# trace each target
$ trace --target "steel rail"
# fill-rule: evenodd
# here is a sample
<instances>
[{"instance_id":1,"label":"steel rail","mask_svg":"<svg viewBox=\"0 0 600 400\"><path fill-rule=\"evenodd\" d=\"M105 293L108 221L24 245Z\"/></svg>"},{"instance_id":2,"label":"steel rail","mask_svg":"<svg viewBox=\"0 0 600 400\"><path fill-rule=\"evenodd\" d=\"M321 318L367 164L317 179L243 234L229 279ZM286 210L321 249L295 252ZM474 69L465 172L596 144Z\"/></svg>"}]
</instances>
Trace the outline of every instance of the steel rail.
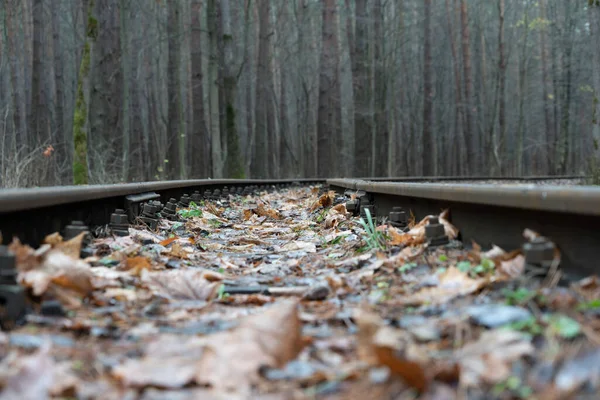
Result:
<instances>
[{"instance_id":1,"label":"steel rail","mask_svg":"<svg viewBox=\"0 0 600 400\"><path fill-rule=\"evenodd\" d=\"M185 193L191 194L195 190L202 192L206 189L221 189L225 186L278 185L296 183L302 184L325 183L326 179L312 178L308 179L288 179L272 180L266 179L242 180L228 179L184 180L107 185L96 185L52 187L0 190L0 228L5 244L15 236L24 242L37 246L47 234L61 230L74 220L80 220L92 227L104 225L108 223L114 210L120 208L127 208L126 196L147 193L156 193L164 204L171 197L179 198ZM580 176L552 177L545 176L520 178L506 177L400 177L376 178L385 181L396 182L400 185L418 185L414 182L440 182L460 180L477 181L490 179L499 180L537 181L567 179L584 179ZM332 179L328 181L333 187L337 184L347 188L364 187L376 193L378 189L364 180ZM413 207L417 212L425 203L421 200L440 197L432 190L428 196L425 192L416 197L414 192L395 192L396 194L415 199L421 197L420 206ZM445 198L454 201L467 201L470 195L460 198ZM453 183L440 183L445 188L457 186ZM593 201L589 200L585 209L593 209ZM503 196L492 192L487 197ZM385 192L393 189L378 186ZM421 184L420 188L425 188L427 184ZM384 186L390 183L380 182Z\"/></svg>"},{"instance_id":2,"label":"steel rail","mask_svg":"<svg viewBox=\"0 0 600 400\"><path fill-rule=\"evenodd\" d=\"M126 196L147 193L156 193L165 204L170 197L178 199L185 193L192 194L194 190L203 191L207 189L221 189L225 186L240 186L265 185L274 186L297 183L301 184L324 183L324 179L255 179L241 180L231 179L183 180L104 185L67 186L0 190L0 231L5 243L17 236L21 241L37 246L47 234L60 231L73 221L82 221L91 227L108 224L112 213L117 209L127 209Z\"/></svg>"},{"instance_id":3,"label":"steel rail","mask_svg":"<svg viewBox=\"0 0 600 400\"><path fill-rule=\"evenodd\" d=\"M522 233L527 228L534 230L554 241L561 251L561 264L571 278L598 272L596 267L600 246L600 187L586 186L567 186L507 184L464 184L384 182L350 179L328 179L327 184L337 191L364 191L373 197L377 216L386 216L394 206L400 206L414 214L418 220L428 215L437 214L444 209L450 209L451 221L461 230L461 239L467 246L473 241L485 247L495 244L508 250L518 248L525 242Z\"/></svg>"}]
</instances>

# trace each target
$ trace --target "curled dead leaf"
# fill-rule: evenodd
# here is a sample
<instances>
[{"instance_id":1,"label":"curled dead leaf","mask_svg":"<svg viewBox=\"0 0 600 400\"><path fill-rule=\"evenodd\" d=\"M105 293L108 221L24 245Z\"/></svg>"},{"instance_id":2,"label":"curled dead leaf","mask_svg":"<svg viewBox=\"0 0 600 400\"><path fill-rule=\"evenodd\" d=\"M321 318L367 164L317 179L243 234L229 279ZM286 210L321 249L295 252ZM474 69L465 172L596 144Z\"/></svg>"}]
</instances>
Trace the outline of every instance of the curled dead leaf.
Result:
<instances>
[{"instance_id":1,"label":"curled dead leaf","mask_svg":"<svg viewBox=\"0 0 600 400\"><path fill-rule=\"evenodd\" d=\"M318 208L321 207L326 208L332 205L333 203L334 198L335 194L335 191L328 191L328 192L320 196L318 200L310 207L310 212L312 212Z\"/></svg>"},{"instance_id":2,"label":"curled dead leaf","mask_svg":"<svg viewBox=\"0 0 600 400\"><path fill-rule=\"evenodd\" d=\"M174 237L168 238L164 240L159 243L160 245L165 247L169 245L179 239L177 236L172 236Z\"/></svg>"},{"instance_id":3,"label":"curled dead leaf","mask_svg":"<svg viewBox=\"0 0 600 400\"><path fill-rule=\"evenodd\" d=\"M178 243L173 243L171 247L170 255L177 258L183 259L187 259L189 254L185 249L185 248Z\"/></svg>"},{"instance_id":4,"label":"curled dead leaf","mask_svg":"<svg viewBox=\"0 0 600 400\"><path fill-rule=\"evenodd\" d=\"M520 254L515 257L511 259L504 261L500 261L500 265L497 270L508 278L514 279L522 275L525 269L525 259L523 255Z\"/></svg>"},{"instance_id":5,"label":"curled dead leaf","mask_svg":"<svg viewBox=\"0 0 600 400\"><path fill-rule=\"evenodd\" d=\"M140 276L143 270L150 270L152 267L150 261L147 257L141 256L136 256L134 257L130 257L126 258L125 263L124 269L128 271L135 276Z\"/></svg>"},{"instance_id":6,"label":"curled dead leaf","mask_svg":"<svg viewBox=\"0 0 600 400\"><path fill-rule=\"evenodd\" d=\"M457 297L473 293L481 289L488 283L488 279L480 278L474 279L468 276L468 274L460 271L455 266L451 266L450 268L439 276L439 284L435 287L425 288L405 298L398 299L396 303L407 305L415 305L427 303L430 304L441 304L449 301Z\"/></svg>"},{"instance_id":7,"label":"curled dead leaf","mask_svg":"<svg viewBox=\"0 0 600 400\"><path fill-rule=\"evenodd\" d=\"M534 348L526 334L517 331L504 329L498 329L491 331L483 332L479 339L475 342L470 343L464 346L458 353L459 363L461 367L460 378L461 385L467 387L479 385L482 381L488 384L494 384L505 380L511 375L511 363L523 356L533 354Z\"/></svg>"},{"instance_id":8,"label":"curled dead leaf","mask_svg":"<svg viewBox=\"0 0 600 400\"><path fill-rule=\"evenodd\" d=\"M92 293L93 287L92 281L93 275L88 264L80 260L76 260L57 250L51 250L46 256L42 263L35 270L23 271L19 272L18 279L25 286L32 289L34 295L40 296L46 292L52 285L56 285L66 289L72 290L81 296L86 296Z\"/></svg>"},{"instance_id":9,"label":"curled dead leaf","mask_svg":"<svg viewBox=\"0 0 600 400\"><path fill-rule=\"evenodd\" d=\"M43 241L42 243L51 245L53 247L63 242L63 237L57 232L54 233L46 236Z\"/></svg>"},{"instance_id":10,"label":"curled dead leaf","mask_svg":"<svg viewBox=\"0 0 600 400\"><path fill-rule=\"evenodd\" d=\"M358 336L358 346L357 351L360 359L370 365L385 366L394 374L400 377L409 385L422 392L427 389L429 382L425 367L428 363L428 357L413 341L411 336L402 331L385 326L383 321L374 311L359 307L354 314L354 319L359 329Z\"/></svg>"},{"instance_id":11,"label":"curled dead leaf","mask_svg":"<svg viewBox=\"0 0 600 400\"><path fill-rule=\"evenodd\" d=\"M264 366L280 368L297 356L305 345L301 335L301 324L298 314L297 301L283 301L274 305L262 313L245 318L237 327L231 330L203 337L184 338L174 335L162 336L147 346L145 356L140 359L131 359L113 369L112 374L126 386L143 387L148 386L172 388L178 388L193 382L202 385L207 385L216 390L225 390L235 393L248 391L251 385L258 381L260 368Z\"/></svg>"},{"instance_id":12,"label":"curled dead leaf","mask_svg":"<svg viewBox=\"0 0 600 400\"><path fill-rule=\"evenodd\" d=\"M214 281L214 276L210 275L211 280L207 279L206 271L202 270L181 269L179 270L172 270L153 272L146 271L142 273L142 280L154 294L172 300L211 300L217 297L218 291L221 285L218 281Z\"/></svg>"},{"instance_id":13,"label":"curled dead leaf","mask_svg":"<svg viewBox=\"0 0 600 400\"><path fill-rule=\"evenodd\" d=\"M55 246L56 249L71 257L76 259L80 258L81 249L85 238L88 234L87 232L83 232L71 239L70 240L59 243Z\"/></svg>"}]
</instances>

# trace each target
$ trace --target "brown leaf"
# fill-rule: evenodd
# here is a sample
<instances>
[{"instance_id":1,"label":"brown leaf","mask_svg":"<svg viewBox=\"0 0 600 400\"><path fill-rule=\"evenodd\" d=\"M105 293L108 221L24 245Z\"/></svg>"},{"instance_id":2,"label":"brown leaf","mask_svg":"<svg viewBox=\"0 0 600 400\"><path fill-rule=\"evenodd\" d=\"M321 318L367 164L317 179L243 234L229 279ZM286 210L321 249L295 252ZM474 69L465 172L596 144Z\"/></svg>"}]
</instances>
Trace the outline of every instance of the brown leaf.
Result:
<instances>
[{"instance_id":1,"label":"brown leaf","mask_svg":"<svg viewBox=\"0 0 600 400\"><path fill-rule=\"evenodd\" d=\"M439 276L439 283L437 287L425 288L403 299L398 300L398 304L421 304L425 303L434 304L441 304L449 301L456 297L466 295L477 291L487 284L489 280L482 278L474 279L459 270L453 265L449 269Z\"/></svg>"},{"instance_id":2,"label":"brown leaf","mask_svg":"<svg viewBox=\"0 0 600 400\"><path fill-rule=\"evenodd\" d=\"M483 332L478 341L465 345L458 353L459 363L461 367L461 372L460 379L461 385L468 387L478 385L482 382L489 384L494 384L505 380L511 375L511 363L523 356L533 354L534 348L527 336L520 332L503 329Z\"/></svg>"},{"instance_id":3,"label":"brown leaf","mask_svg":"<svg viewBox=\"0 0 600 400\"><path fill-rule=\"evenodd\" d=\"M51 245L53 247L63 242L63 237L57 232L54 233L46 236L43 241L42 243Z\"/></svg>"},{"instance_id":4,"label":"brown leaf","mask_svg":"<svg viewBox=\"0 0 600 400\"><path fill-rule=\"evenodd\" d=\"M522 234L525 239L529 241L533 241L536 238L542 235L539 234L539 233L527 228L523 231L523 233Z\"/></svg>"},{"instance_id":5,"label":"brown leaf","mask_svg":"<svg viewBox=\"0 0 600 400\"><path fill-rule=\"evenodd\" d=\"M144 270L150 270L152 267L150 261L147 257L141 256L136 256L134 257L128 257L126 260L124 269L128 271L135 276L140 276Z\"/></svg>"},{"instance_id":6,"label":"brown leaf","mask_svg":"<svg viewBox=\"0 0 600 400\"><path fill-rule=\"evenodd\" d=\"M148 386L178 388L193 382L199 385L207 385L218 391L245 392L257 381L259 368L263 366L279 368L296 357L304 346L301 336L301 324L298 314L296 301L285 301L274 305L264 312L245 318L237 327L232 330L203 337L184 338L173 335L161 337L147 347L146 355L141 359L129 360L113 369L113 375L127 386L143 387Z\"/></svg>"},{"instance_id":7,"label":"brown leaf","mask_svg":"<svg viewBox=\"0 0 600 400\"><path fill-rule=\"evenodd\" d=\"M509 278L514 279L522 275L525 269L525 260L524 256L519 254L512 259L505 261L500 261L500 265L497 270L502 274Z\"/></svg>"},{"instance_id":8,"label":"brown leaf","mask_svg":"<svg viewBox=\"0 0 600 400\"><path fill-rule=\"evenodd\" d=\"M202 270L184 269L153 272L146 271L142 275L142 280L150 289L154 294L172 300L211 300L217 297L219 288L221 284L217 282L212 282L206 279L206 272Z\"/></svg>"},{"instance_id":9,"label":"brown leaf","mask_svg":"<svg viewBox=\"0 0 600 400\"><path fill-rule=\"evenodd\" d=\"M40 265L45 255L45 254L35 250L29 246L21 244L18 238L14 238L10 245L8 247L10 252L11 252L15 255L16 267L19 271L26 271L38 268ZM49 248L49 245L44 247Z\"/></svg>"},{"instance_id":10,"label":"brown leaf","mask_svg":"<svg viewBox=\"0 0 600 400\"><path fill-rule=\"evenodd\" d=\"M218 217L220 217L222 214L224 210L225 209L219 208L214 204L210 202L207 202L205 207L208 212Z\"/></svg>"},{"instance_id":11,"label":"brown leaf","mask_svg":"<svg viewBox=\"0 0 600 400\"><path fill-rule=\"evenodd\" d=\"M586 299L586 301L590 301L595 299L600 298L600 279L596 275L592 275L579 281L572 284L571 287L578 293Z\"/></svg>"},{"instance_id":12,"label":"brown leaf","mask_svg":"<svg viewBox=\"0 0 600 400\"><path fill-rule=\"evenodd\" d=\"M46 256L42 264L33 270L19 272L19 281L27 287L31 288L34 295L40 296L48 290L51 285L56 285L66 289L73 290L81 296L86 296L92 293L93 287L92 283L93 275L88 264L80 260L77 260L57 250L52 250Z\"/></svg>"},{"instance_id":13,"label":"brown leaf","mask_svg":"<svg viewBox=\"0 0 600 400\"><path fill-rule=\"evenodd\" d=\"M266 204L259 203L256 209L255 208L255 213L259 216L267 216L274 219L278 220L282 218L278 211L275 210L265 205Z\"/></svg>"},{"instance_id":14,"label":"brown leaf","mask_svg":"<svg viewBox=\"0 0 600 400\"><path fill-rule=\"evenodd\" d=\"M160 245L165 247L174 242L179 238L176 236L172 236L174 237L168 238L164 240L159 243Z\"/></svg>"},{"instance_id":15,"label":"brown leaf","mask_svg":"<svg viewBox=\"0 0 600 400\"><path fill-rule=\"evenodd\" d=\"M335 194L335 191L328 191L328 192L320 196L320 198L311 206L310 211L311 212L315 210L320 207L321 207L325 208L330 206L334 203L333 202Z\"/></svg>"},{"instance_id":16,"label":"brown leaf","mask_svg":"<svg viewBox=\"0 0 600 400\"><path fill-rule=\"evenodd\" d=\"M171 245L171 250L170 255L177 258L183 259L187 259L189 254L179 243L173 243L172 247Z\"/></svg>"},{"instance_id":17,"label":"brown leaf","mask_svg":"<svg viewBox=\"0 0 600 400\"><path fill-rule=\"evenodd\" d=\"M358 337L358 346L357 350L359 359L371 365L387 366L392 373L402 378L406 383L420 391L426 391L429 381L425 367L428 363L427 357L413 341L411 336L402 331L385 326L383 320L372 311L367 309L357 309L354 314L354 319L359 328Z\"/></svg>"},{"instance_id":18,"label":"brown leaf","mask_svg":"<svg viewBox=\"0 0 600 400\"><path fill-rule=\"evenodd\" d=\"M244 209L243 212L244 220L246 221L250 219L254 214L253 210L251 209Z\"/></svg>"},{"instance_id":19,"label":"brown leaf","mask_svg":"<svg viewBox=\"0 0 600 400\"><path fill-rule=\"evenodd\" d=\"M14 399L29 400L36 400L45 399L60 395L75 387L78 383L78 379L70 373L67 364L56 364L50 354L50 344L46 341L38 351L31 355L27 356L18 356L13 353L14 356L9 355L4 359L1 368L10 371L8 376L0 398L4 400Z\"/></svg>"},{"instance_id":20,"label":"brown leaf","mask_svg":"<svg viewBox=\"0 0 600 400\"><path fill-rule=\"evenodd\" d=\"M425 242L424 229L422 234L414 235L409 233L405 233L391 226L388 229L388 233L391 239L389 243L392 246L411 246L421 244Z\"/></svg>"},{"instance_id":21,"label":"brown leaf","mask_svg":"<svg viewBox=\"0 0 600 400\"><path fill-rule=\"evenodd\" d=\"M88 232L83 232L75 237L65 242L58 243L55 247L58 250L71 257L75 259L79 259L82 245L84 239Z\"/></svg>"}]
</instances>

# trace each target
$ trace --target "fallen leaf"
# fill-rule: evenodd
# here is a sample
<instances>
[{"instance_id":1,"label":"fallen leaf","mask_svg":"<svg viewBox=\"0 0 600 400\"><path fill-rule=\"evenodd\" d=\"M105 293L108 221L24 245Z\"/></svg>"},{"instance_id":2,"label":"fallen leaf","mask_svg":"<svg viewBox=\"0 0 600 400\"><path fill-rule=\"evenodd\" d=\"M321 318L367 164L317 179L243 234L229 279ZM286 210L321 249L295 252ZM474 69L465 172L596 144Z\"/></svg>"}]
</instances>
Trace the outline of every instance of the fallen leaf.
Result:
<instances>
[{"instance_id":1,"label":"fallen leaf","mask_svg":"<svg viewBox=\"0 0 600 400\"><path fill-rule=\"evenodd\" d=\"M397 300L398 304L411 305L415 305L427 303L430 304L443 304L459 296L463 296L475 292L479 290L488 283L488 279L480 278L474 279L469 277L467 273L462 272L453 265L439 276L439 284L435 287L425 288L405 298Z\"/></svg>"},{"instance_id":2,"label":"fallen leaf","mask_svg":"<svg viewBox=\"0 0 600 400\"><path fill-rule=\"evenodd\" d=\"M417 232L417 234L409 233L405 233L397 229L392 226L388 226L388 233L390 237L390 242L388 243L392 246L411 246L421 244L425 242L424 228L422 232Z\"/></svg>"},{"instance_id":3,"label":"fallen leaf","mask_svg":"<svg viewBox=\"0 0 600 400\"><path fill-rule=\"evenodd\" d=\"M55 249L56 249L71 257L76 259L80 258L80 255L83 242L85 238L88 233L86 232L81 232L81 233L68 241L64 241L55 245Z\"/></svg>"},{"instance_id":4,"label":"fallen leaf","mask_svg":"<svg viewBox=\"0 0 600 400\"><path fill-rule=\"evenodd\" d=\"M124 269L130 272L134 276L140 276L143 270L150 270L152 267L150 261L147 257L141 256L137 256L135 257L130 257L126 258L125 263Z\"/></svg>"},{"instance_id":5,"label":"fallen leaf","mask_svg":"<svg viewBox=\"0 0 600 400\"><path fill-rule=\"evenodd\" d=\"M174 237L168 238L164 240L159 243L160 245L165 247L174 242L179 239L178 238L177 236L176 236L172 236Z\"/></svg>"},{"instance_id":6,"label":"fallen leaf","mask_svg":"<svg viewBox=\"0 0 600 400\"><path fill-rule=\"evenodd\" d=\"M318 208L321 207L325 208L331 206L333 202L335 194L335 191L328 191L328 192L320 196L318 200L314 203L313 204L310 209L310 212L312 212Z\"/></svg>"},{"instance_id":7,"label":"fallen leaf","mask_svg":"<svg viewBox=\"0 0 600 400\"><path fill-rule=\"evenodd\" d=\"M214 204L210 202L207 202L205 207L208 212L209 213L219 217L221 216L224 210L225 209L219 208Z\"/></svg>"},{"instance_id":8,"label":"fallen leaf","mask_svg":"<svg viewBox=\"0 0 600 400\"><path fill-rule=\"evenodd\" d=\"M113 369L112 374L127 386L141 387L150 386L166 388L179 388L194 382L199 385L207 385L216 390L226 390L232 392L247 392L252 384L258 382L260 367L280 368L297 356L304 346L301 336L301 324L298 314L296 301L284 301L276 304L260 314L247 317L234 329L208 336L185 338L173 335L165 335L146 346L146 355L140 359L131 359Z\"/></svg>"},{"instance_id":9,"label":"fallen leaf","mask_svg":"<svg viewBox=\"0 0 600 400\"><path fill-rule=\"evenodd\" d=\"M523 232L522 234L525 239L529 241L533 241L536 238L542 235L530 229L526 228Z\"/></svg>"},{"instance_id":10,"label":"fallen leaf","mask_svg":"<svg viewBox=\"0 0 600 400\"><path fill-rule=\"evenodd\" d=\"M524 256L519 254L514 258L510 260L500 262L500 265L497 270L504 275L509 278L514 279L522 275L525 269L525 260Z\"/></svg>"},{"instance_id":11,"label":"fallen leaf","mask_svg":"<svg viewBox=\"0 0 600 400\"><path fill-rule=\"evenodd\" d=\"M303 251L310 253L316 253L316 244L311 242L296 241L292 241L287 243L279 248L277 252Z\"/></svg>"},{"instance_id":12,"label":"fallen leaf","mask_svg":"<svg viewBox=\"0 0 600 400\"><path fill-rule=\"evenodd\" d=\"M8 370L9 374L2 392L0 395L0 400L34 400L47 399L51 397L58 396L75 387L78 383L78 379L69 372L67 364L56 364L50 354L50 344L47 340L34 354L26 356L18 355L4 357L3 364L0 368Z\"/></svg>"},{"instance_id":13,"label":"fallen leaf","mask_svg":"<svg viewBox=\"0 0 600 400\"><path fill-rule=\"evenodd\" d=\"M171 247L170 255L177 258L183 259L187 259L189 255L189 253L178 243L174 243Z\"/></svg>"},{"instance_id":14,"label":"fallen leaf","mask_svg":"<svg viewBox=\"0 0 600 400\"><path fill-rule=\"evenodd\" d=\"M482 383L493 384L506 380L511 375L511 363L524 356L533 354L534 348L528 336L520 332L506 329L499 329L484 332L476 342L469 343L457 352L458 361L461 367L460 374L460 384L466 388L476 386Z\"/></svg>"},{"instance_id":15,"label":"fallen leaf","mask_svg":"<svg viewBox=\"0 0 600 400\"><path fill-rule=\"evenodd\" d=\"M376 313L371 310L360 308L354 312L354 319L359 329L358 334L358 346L357 351L359 359L371 365L380 366L387 366L392 373L402 378L406 383L420 391L426 391L429 381L424 368L427 363L427 356L414 343L410 335L405 332L385 326L383 321Z\"/></svg>"},{"instance_id":16,"label":"fallen leaf","mask_svg":"<svg viewBox=\"0 0 600 400\"><path fill-rule=\"evenodd\" d=\"M206 273L202 270L180 269L178 270L173 270L154 272L144 271L141 276L142 280L154 294L172 300L211 300L217 297L218 291L221 284L217 282L212 282L206 279Z\"/></svg>"},{"instance_id":17,"label":"fallen leaf","mask_svg":"<svg viewBox=\"0 0 600 400\"><path fill-rule=\"evenodd\" d=\"M92 281L93 275L88 264L80 260L77 260L57 250L52 250L46 256L42 263L36 270L23 271L19 273L18 278L21 283L32 289L34 295L40 296L48 290L51 284L75 291L82 296L87 296L92 292L93 288Z\"/></svg>"},{"instance_id":18,"label":"fallen leaf","mask_svg":"<svg viewBox=\"0 0 600 400\"><path fill-rule=\"evenodd\" d=\"M275 210L269 207L262 203L259 203L256 209L254 210L256 214L262 217L263 216L267 216L274 219L278 220L282 218L278 211Z\"/></svg>"},{"instance_id":19,"label":"fallen leaf","mask_svg":"<svg viewBox=\"0 0 600 400\"><path fill-rule=\"evenodd\" d=\"M63 237L57 232L54 233L46 236L43 241L42 243L51 245L53 247L63 242Z\"/></svg>"}]
</instances>

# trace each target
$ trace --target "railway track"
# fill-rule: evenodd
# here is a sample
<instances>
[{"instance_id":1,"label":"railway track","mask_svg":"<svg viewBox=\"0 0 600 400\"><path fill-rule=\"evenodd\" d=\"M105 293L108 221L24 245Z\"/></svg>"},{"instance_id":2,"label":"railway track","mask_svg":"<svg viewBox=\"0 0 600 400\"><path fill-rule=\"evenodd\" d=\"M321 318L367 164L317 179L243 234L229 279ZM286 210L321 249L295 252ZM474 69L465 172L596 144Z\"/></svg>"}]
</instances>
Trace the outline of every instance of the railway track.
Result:
<instances>
[{"instance_id":1,"label":"railway track","mask_svg":"<svg viewBox=\"0 0 600 400\"><path fill-rule=\"evenodd\" d=\"M450 209L453 222L461 227L461 240L467 245L473 241L485 246L493 244L508 248L518 248L523 242L522 231L527 228L535 230L552 239L562 251L561 264L573 278L595 272L596 249L600 247L600 236L597 232L600 221L600 187L543 185L545 181L562 181L581 182L585 178L580 176L539 176L534 177L419 177L344 179L248 180L192 180L113 185L95 185L83 187L57 187L0 191L0 231L5 238L17 237L23 242L38 245L47 234L61 231L73 221L82 221L86 226L94 227L108 224L115 209L127 211L130 224L141 211L141 204L151 199L158 200L164 204L171 198L179 199L183 194L191 195L197 191L202 198L205 191L232 187L240 193L247 187L252 191L297 185L326 184L340 193L354 190L368 193L376 207L377 216L385 218L394 207L402 207L418 220L427 215L439 213L442 209ZM491 180L501 183L485 184ZM535 181L537 185L526 185Z\"/></svg>"},{"instance_id":2,"label":"railway track","mask_svg":"<svg viewBox=\"0 0 600 400\"><path fill-rule=\"evenodd\" d=\"M527 399L530 392L548 399L550 387L562 395L579 390L597 393L600 367L586 354L600 355L600 282L583 276L594 275L600 239L600 188L579 185L584 177L491 178L430 177L410 178L263 180L198 180L0 191L0 231L6 246L0 246L0 321L5 332L0 333L0 371L11 370L7 377L0 373L0 396L41 399L48 395L90 398L180 399L185 398L248 399L276 393L284 398L386 398L410 389L422 394L445 390L440 398L492 398L494 393ZM536 371L549 359L557 359L551 381L543 383ZM396 379L380 377L382 365ZM48 369L27 370L29 365L50 365ZM560 347L583 350L557 354Z\"/></svg>"}]
</instances>

